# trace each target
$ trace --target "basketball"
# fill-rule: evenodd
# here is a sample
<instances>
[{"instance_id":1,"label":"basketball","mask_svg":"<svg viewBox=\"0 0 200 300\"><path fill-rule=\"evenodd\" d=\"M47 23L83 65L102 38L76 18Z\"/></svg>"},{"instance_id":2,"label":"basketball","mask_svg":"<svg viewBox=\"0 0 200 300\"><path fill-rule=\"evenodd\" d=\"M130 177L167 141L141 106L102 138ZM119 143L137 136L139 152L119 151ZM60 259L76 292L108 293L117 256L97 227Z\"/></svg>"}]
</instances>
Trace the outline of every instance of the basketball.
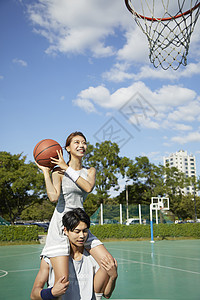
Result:
<instances>
[{"instance_id":1,"label":"basketball","mask_svg":"<svg viewBox=\"0 0 200 300\"><path fill-rule=\"evenodd\" d=\"M33 154L35 160L39 165L47 167L52 168L56 165L52 163L51 162L51 158L49 157L58 158L57 152L55 151L60 150L61 150L63 154L62 148L59 143L54 140L50 139L44 139L37 143L34 149Z\"/></svg>"}]
</instances>

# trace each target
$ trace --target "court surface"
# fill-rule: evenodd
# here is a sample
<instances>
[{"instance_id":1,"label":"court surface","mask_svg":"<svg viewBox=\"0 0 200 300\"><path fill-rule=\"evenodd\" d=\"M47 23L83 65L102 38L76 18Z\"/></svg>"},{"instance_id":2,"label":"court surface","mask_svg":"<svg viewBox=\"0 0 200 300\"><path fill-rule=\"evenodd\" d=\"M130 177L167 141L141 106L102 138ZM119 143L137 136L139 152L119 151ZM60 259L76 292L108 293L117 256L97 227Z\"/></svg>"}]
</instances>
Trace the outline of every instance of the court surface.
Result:
<instances>
[{"instance_id":1,"label":"court surface","mask_svg":"<svg viewBox=\"0 0 200 300\"><path fill-rule=\"evenodd\" d=\"M177 241L158 241L153 244L148 241L110 242L104 244L107 248L118 261L118 269L119 275L116 287L111 299L188 299L193 300L200 299L200 240L181 240ZM40 265L39 255L44 245L29 245L25 246L0 246L0 300L25 300L30 299L30 294L34 280Z\"/></svg>"}]
</instances>

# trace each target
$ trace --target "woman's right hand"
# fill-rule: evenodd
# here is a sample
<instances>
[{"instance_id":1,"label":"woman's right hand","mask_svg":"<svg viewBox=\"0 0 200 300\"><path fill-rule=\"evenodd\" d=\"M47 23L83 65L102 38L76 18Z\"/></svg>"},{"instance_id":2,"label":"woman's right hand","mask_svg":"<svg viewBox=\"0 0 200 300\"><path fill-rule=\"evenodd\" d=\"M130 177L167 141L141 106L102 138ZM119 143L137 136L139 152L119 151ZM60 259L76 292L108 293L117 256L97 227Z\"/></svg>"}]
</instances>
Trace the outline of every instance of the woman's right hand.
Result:
<instances>
[{"instance_id":1,"label":"woman's right hand","mask_svg":"<svg viewBox=\"0 0 200 300\"><path fill-rule=\"evenodd\" d=\"M51 169L48 167L43 166L39 165L35 160L35 163L39 169L40 169L44 172L42 173L47 173L48 172L49 173Z\"/></svg>"},{"instance_id":2,"label":"woman's right hand","mask_svg":"<svg viewBox=\"0 0 200 300\"><path fill-rule=\"evenodd\" d=\"M50 174L51 168L42 166L35 162L39 169L41 169L43 172L44 177L45 181L47 194L50 201L54 203L57 202L60 195L61 183L62 178L59 172L60 171L53 171L52 174Z\"/></svg>"}]
</instances>

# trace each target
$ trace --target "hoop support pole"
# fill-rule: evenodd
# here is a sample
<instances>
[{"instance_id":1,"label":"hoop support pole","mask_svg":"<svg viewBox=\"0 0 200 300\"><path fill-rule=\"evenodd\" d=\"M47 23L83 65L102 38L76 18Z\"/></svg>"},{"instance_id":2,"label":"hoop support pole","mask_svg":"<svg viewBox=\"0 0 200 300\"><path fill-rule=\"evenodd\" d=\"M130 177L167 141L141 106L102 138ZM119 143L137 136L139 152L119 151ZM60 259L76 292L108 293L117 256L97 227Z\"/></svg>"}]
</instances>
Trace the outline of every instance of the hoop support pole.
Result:
<instances>
[{"instance_id":1,"label":"hoop support pole","mask_svg":"<svg viewBox=\"0 0 200 300\"><path fill-rule=\"evenodd\" d=\"M142 224L141 210L141 204L138 205L139 213L139 223Z\"/></svg>"},{"instance_id":2,"label":"hoop support pole","mask_svg":"<svg viewBox=\"0 0 200 300\"><path fill-rule=\"evenodd\" d=\"M103 225L103 203L101 203L100 206L100 214L101 212L100 217L101 215L100 222L101 220L100 224Z\"/></svg>"},{"instance_id":3,"label":"hoop support pole","mask_svg":"<svg viewBox=\"0 0 200 300\"><path fill-rule=\"evenodd\" d=\"M122 204L120 202L120 224L122 224Z\"/></svg>"},{"instance_id":4,"label":"hoop support pole","mask_svg":"<svg viewBox=\"0 0 200 300\"><path fill-rule=\"evenodd\" d=\"M151 241L149 242L154 243L153 230L153 225L152 210L152 206L150 203L150 222L151 236Z\"/></svg>"}]
</instances>

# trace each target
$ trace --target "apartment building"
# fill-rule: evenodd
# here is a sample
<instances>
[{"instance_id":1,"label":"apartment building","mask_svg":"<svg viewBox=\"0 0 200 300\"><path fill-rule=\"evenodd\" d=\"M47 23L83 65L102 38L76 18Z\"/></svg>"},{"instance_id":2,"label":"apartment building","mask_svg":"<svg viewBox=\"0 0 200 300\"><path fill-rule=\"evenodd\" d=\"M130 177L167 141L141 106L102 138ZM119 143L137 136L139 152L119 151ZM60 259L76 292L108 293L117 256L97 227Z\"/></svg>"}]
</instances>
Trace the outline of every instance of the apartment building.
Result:
<instances>
[{"instance_id":1,"label":"apartment building","mask_svg":"<svg viewBox=\"0 0 200 300\"><path fill-rule=\"evenodd\" d=\"M170 156L168 157L164 157L164 166L175 167L182 172L185 173L186 177L196 177L196 163L195 156L191 154L189 156L187 152L187 151L180 150L180 151L170 154ZM194 187L192 186L188 186L188 187L183 189L184 193L186 194L190 193L193 194L194 192Z\"/></svg>"}]
</instances>

